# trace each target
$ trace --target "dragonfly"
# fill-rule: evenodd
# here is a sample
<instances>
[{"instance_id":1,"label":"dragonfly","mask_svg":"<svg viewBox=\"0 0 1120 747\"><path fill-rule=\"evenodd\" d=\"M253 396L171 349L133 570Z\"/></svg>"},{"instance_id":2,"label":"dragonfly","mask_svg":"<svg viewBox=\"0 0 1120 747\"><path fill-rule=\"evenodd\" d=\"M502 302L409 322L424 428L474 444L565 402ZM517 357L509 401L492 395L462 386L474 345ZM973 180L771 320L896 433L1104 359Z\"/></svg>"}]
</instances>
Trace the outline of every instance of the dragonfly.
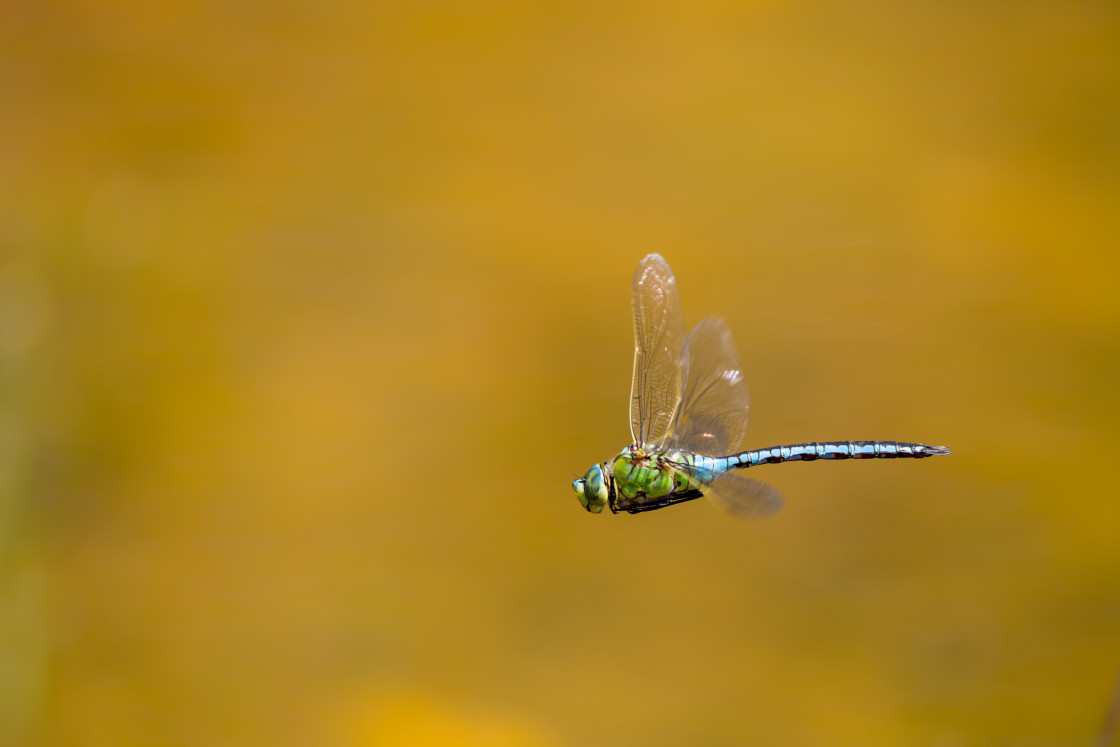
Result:
<instances>
[{"instance_id":1,"label":"dragonfly","mask_svg":"<svg viewBox=\"0 0 1120 747\"><path fill-rule=\"evenodd\" d=\"M727 453L740 447L746 432L749 398L731 335L725 321L718 317L705 318L686 337L676 280L667 262L656 252L641 260L633 278L632 293L635 351L630 406L632 443L611 459L595 465L571 484L582 506L592 514L604 511L636 513L659 509L707 495L734 516L763 517L778 511L784 502L780 492L769 484L743 476L739 471L764 464L827 459L921 458L952 453L948 447L896 441L838 441L802 443Z\"/></svg>"}]
</instances>

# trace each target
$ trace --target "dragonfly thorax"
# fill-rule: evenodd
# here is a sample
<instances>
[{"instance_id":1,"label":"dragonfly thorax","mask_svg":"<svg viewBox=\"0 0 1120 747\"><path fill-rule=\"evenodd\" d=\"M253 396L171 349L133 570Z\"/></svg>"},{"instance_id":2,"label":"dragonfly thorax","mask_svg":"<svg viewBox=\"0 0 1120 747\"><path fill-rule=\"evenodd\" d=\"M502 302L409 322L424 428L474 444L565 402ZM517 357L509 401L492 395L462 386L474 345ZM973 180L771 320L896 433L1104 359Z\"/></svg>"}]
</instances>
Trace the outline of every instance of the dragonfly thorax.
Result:
<instances>
[{"instance_id":1,"label":"dragonfly thorax","mask_svg":"<svg viewBox=\"0 0 1120 747\"><path fill-rule=\"evenodd\" d=\"M673 468L674 461L668 453L640 444L633 444L625 449L613 460L612 474L618 499L626 503L628 499L658 499L678 489L684 488L683 475Z\"/></svg>"}]
</instances>

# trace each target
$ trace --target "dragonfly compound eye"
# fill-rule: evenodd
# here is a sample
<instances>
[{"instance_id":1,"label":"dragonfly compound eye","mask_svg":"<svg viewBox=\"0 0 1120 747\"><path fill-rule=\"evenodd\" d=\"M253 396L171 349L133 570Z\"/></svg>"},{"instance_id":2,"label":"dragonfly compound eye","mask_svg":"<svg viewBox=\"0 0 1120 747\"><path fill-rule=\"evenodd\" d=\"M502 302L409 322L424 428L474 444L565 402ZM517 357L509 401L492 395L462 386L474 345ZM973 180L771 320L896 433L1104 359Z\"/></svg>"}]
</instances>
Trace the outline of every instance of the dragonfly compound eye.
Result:
<instances>
[{"instance_id":1,"label":"dragonfly compound eye","mask_svg":"<svg viewBox=\"0 0 1120 747\"><path fill-rule=\"evenodd\" d=\"M597 465L589 469L585 477L573 482L573 487L581 504L588 511L594 513L600 513L607 504L608 496L608 487L601 466Z\"/></svg>"}]
</instances>

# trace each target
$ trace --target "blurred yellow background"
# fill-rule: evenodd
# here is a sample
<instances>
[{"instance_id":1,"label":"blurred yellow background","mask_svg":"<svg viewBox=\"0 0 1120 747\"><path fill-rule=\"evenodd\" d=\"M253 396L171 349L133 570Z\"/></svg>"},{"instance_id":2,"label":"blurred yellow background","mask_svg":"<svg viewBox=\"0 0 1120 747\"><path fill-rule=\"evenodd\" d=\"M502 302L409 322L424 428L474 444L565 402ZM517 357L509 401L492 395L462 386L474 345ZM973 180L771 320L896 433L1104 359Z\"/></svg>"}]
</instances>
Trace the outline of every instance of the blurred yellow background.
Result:
<instances>
[{"instance_id":1,"label":"blurred yellow background","mask_svg":"<svg viewBox=\"0 0 1120 747\"><path fill-rule=\"evenodd\" d=\"M1120 357L1120 9L1115 2L953 3L529 3L111 3L80 0L0 4L0 743L7 745L1067 745L1093 742L1120 664L1120 498L1116 486ZM703 500L646 515L592 516L580 509L569 482L627 444L631 355L629 281L639 258L660 251L676 271L688 324L722 313L734 331L754 403L747 447L827 439L898 439L953 446L954 456L934 460L773 466L758 473L788 496L784 512L765 522L734 521Z\"/></svg>"}]
</instances>

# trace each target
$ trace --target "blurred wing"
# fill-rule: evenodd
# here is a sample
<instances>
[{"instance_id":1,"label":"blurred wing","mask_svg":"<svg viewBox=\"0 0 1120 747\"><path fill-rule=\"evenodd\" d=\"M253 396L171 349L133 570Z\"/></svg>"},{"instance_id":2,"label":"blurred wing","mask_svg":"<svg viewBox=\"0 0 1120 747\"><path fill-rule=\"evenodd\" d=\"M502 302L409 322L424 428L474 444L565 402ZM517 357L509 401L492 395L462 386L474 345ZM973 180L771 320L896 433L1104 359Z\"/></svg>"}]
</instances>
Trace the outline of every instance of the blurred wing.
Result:
<instances>
[{"instance_id":1,"label":"blurred wing","mask_svg":"<svg viewBox=\"0 0 1120 747\"><path fill-rule=\"evenodd\" d=\"M668 430L678 409L687 363L683 353L685 335L681 306L674 276L666 261L659 254L649 254L640 262L633 279L632 292L635 338L635 353L630 412L633 442L650 443L660 440Z\"/></svg>"},{"instance_id":2,"label":"blurred wing","mask_svg":"<svg viewBox=\"0 0 1120 747\"><path fill-rule=\"evenodd\" d=\"M685 347L688 359L687 370L688 376L674 428L668 440L674 447L708 456L722 456L739 449L747 428L749 397L729 330L722 318L710 317L700 322L688 336Z\"/></svg>"},{"instance_id":3,"label":"blurred wing","mask_svg":"<svg viewBox=\"0 0 1120 747\"><path fill-rule=\"evenodd\" d=\"M782 506L784 501L780 492L766 483L731 473L725 473L704 491L716 503L731 515L743 518L764 518L777 512Z\"/></svg>"}]
</instances>

